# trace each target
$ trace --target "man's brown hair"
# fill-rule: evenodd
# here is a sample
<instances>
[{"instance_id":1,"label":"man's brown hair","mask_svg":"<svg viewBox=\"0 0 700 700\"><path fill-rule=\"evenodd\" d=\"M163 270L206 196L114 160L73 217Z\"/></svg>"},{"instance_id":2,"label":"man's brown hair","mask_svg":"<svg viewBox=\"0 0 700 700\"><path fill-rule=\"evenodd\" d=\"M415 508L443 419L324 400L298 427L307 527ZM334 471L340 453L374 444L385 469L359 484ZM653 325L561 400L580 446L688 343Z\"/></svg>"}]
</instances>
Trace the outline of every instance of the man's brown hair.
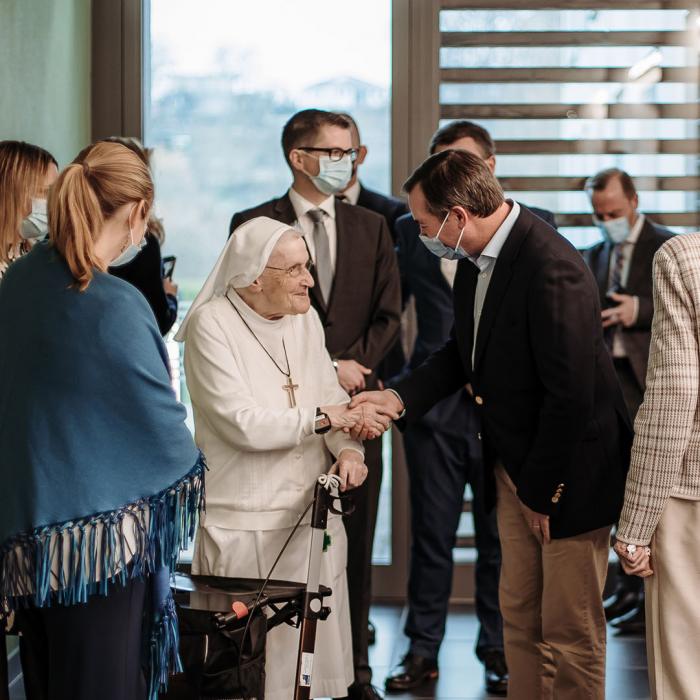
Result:
<instances>
[{"instance_id":1,"label":"man's brown hair","mask_svg":"<svg viewBox=\"0 0 700 700\"><path fill-rule=\"evenodd\" d=\"M493 214L504 201L503 191L497 179L482 159L470 153L459 150L446 150L431 156L419 166L403 185L404 190L409 193L419 184L426 200L428 210L439 218L443 218L453 206L461 206L471 214L479 218L485 218Z\"/></svg>"},{"instance_id":2,"label":"man's brown hair","mask_svg":"<svg viewBox=\"0 0 700 700\"><path fill-rule=\"evenodd\" d=\"M307 109L296 113L289 119L283 128L281 142L285 158L289 165L289 154L291 150L308 144L323 126L337 126L344 129L351 129L351 124L345 116L338 113L315 109Z\"/></svg>"},{"instance_id":3,"label":"man's brown hair","mask_svg":"<svg viewBox=\"0 0 700 700\"><path fill-rule=\"evenodd\" d=\"M457 141L463 138L471 138L475 141L482 153L484 159L487 159L495 155L495 144L491 136L487 130L481 126L473 122L465 120L455 120L438 129L434 134L430 142L429 151L431 155L435 153L438 147L449 147Z\"/></svg>"},{"instance_id":4,"label":"man's brown hair","mask_svg":"<svg viewBox=\"0 0 700 700\"><path fill-rule=\"evenodd\" d=\"M610 168L601 171L587 179L584 186L584 190L590 195L595 191L603 191L613 179L619 179L623 191L628 200L634 199L637 195L636 188L632 179L628 173L618 168Z\"/></svg>"}]
</instances>

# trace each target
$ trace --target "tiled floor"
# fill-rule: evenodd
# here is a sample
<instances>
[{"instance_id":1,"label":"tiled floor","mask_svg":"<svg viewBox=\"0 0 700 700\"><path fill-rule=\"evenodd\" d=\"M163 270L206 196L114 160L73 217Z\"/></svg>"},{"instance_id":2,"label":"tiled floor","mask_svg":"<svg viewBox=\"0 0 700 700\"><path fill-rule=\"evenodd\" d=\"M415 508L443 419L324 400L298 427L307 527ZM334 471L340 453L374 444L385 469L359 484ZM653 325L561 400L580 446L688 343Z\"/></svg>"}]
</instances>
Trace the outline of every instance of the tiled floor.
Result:
<instances>
[{"instance_id":1,"label":"tiled floor","mask_svg":"<svg viewBox=\"0 0 700 700\"><path fill-rule=\"evenodd\" d=\"M440 678L433 684L412 693L386 695L397 700L422 700L428 698L437 698L441 700L480 700L491 697L483 689L483 669L473 652L477 631L477 620L471 607L453 607L449 615L445 639L439 656ZM643 637L616 637L609 629L607 668L607 700L648 700L649 695L646 671L645 643ZM400 607L381 606L372 610L372 619L377 629L377 644L371 649L370 658L375 673L374 682L380 688L389 669L400 659L406 648L407 640L402 634L403 612Z\"/></svg>"},{"instance_id":2,"label":"tiled floor","mask_svg":"<svg viewBox=\"0 0 700 700\"><path fill-rule=\"evenodd\" d=\"M436 682L412 693L393 694L386 697L398 700L422 700L428 698L443 700L482 700L490 697L483 690L482 667L473 653L477 630L477 621L472 609L468 607L453 607L448 618L446 637L439 656L440 677ZM607 676L607 700L647 700L649 696L646 672L646 658L644 640L640 637L617 637L609 632L608 643ZM403 608L396 606L376 606L372 611L372 619L377 629L377 642L370 650L370 660L374 670L374 683L382 689L384 679L393 665L398 662L406 648L406 640L402 633L403 623ZM11 694L11 700L26 700L19 683Z\"/></svg>"}]
</instances>

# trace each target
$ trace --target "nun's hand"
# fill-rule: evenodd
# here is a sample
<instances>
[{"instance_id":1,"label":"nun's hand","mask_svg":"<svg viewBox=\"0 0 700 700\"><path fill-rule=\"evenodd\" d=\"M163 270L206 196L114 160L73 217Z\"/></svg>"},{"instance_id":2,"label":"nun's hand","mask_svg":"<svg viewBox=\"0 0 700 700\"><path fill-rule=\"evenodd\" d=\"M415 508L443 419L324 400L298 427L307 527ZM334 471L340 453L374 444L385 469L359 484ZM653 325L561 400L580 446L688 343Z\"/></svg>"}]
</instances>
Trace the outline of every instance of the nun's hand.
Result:
<instances>
[{"instance_id":1,"label":"nun's hand","mask_svg":"<svg viewBox=\"0 0 700 700\"><path fill-rule=\"evenodd\" d=\"M364 462L364 455L357 451L352 449L344 449L339 453L337 461L331 468L330 473L339 475L341 482L340 491L344 491L359 487L363 483L367 476L368 470Z\"/></svg>"}]
</instances>

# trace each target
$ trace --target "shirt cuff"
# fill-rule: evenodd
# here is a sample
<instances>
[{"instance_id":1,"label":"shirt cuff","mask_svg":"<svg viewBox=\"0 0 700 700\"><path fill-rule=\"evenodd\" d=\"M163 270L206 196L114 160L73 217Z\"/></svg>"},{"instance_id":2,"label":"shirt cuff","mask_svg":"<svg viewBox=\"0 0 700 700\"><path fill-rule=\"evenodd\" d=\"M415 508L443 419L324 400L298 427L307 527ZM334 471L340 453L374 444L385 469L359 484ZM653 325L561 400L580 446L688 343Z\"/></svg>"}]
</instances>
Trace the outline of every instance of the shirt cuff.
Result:
<instances>
[{"instance_id":1,"label":"shirt cuff","mask_svg":"<svg viewBox=\"0 0 700 700\"><path fill-rule=\"evenodd\" d=\"M388 388L387 391L388 391L395 395L396 397L400 402L403 408L402 412L399 415L399 419L403 418L404 417L406 413L406 409L405 404L403 400L397 391L391 388Z\"/></svg>"}]
</instances>

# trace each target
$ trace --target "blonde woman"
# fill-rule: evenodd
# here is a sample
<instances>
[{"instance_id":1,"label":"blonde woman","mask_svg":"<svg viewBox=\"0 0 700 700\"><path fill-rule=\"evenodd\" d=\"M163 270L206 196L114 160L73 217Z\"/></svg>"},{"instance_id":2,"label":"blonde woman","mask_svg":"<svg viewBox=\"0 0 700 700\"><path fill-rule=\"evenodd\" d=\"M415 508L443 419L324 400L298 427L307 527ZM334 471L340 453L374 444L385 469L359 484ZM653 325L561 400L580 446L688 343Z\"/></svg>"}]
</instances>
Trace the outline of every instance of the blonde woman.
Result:
<instances>
[{"instance_id":1,"label":"blonde woman","mask_svg":"<svg viewBox=\"0 0 700 700\"><path fill-rule=\"evenodd\" d=\"M49 152L37 146L20 141L0 141L0 280L11 261L28 251L36 240L44 237L47 232L46 198L50 187L58 176L57 161Z\"/></svg>"},{"instance_id":2,"label":"blonde woman","mask_svg":"<svg viewBox=\"0 0 700 700\"><path fill-rule=\"evenodd\" d=\"M131 285L106 273L109 265L132 258L142 244L153 199L153 184L147 166L127 148L119 144L99 143L84 150L60 175L48 197L49 238L9 266L0 287L0 329L11 328L9 333L0 332L0 481L4 484L0 509L0 595L15 611L23 646L22 663L32 669L34 680L52 700L155 700L177 657L177 622L167 580L181 546L193 535L202 495L203 461L184 422L186 413L171 390L167 354L154 318L143 296Z\"/></svg>"}]
</instances>

